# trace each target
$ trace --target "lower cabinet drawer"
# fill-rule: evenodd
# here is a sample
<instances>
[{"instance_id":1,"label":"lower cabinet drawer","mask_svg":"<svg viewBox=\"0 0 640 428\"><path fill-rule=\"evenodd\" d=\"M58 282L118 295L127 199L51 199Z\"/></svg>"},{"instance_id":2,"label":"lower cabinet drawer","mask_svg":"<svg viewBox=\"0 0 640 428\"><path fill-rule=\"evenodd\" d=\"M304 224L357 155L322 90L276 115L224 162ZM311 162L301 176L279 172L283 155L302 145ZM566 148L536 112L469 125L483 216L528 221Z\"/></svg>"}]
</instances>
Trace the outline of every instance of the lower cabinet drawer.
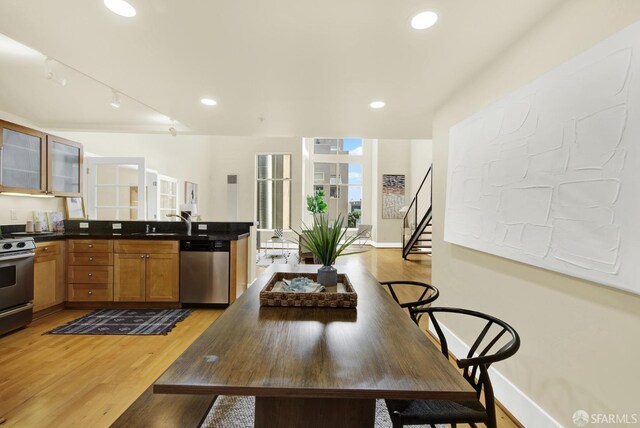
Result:
<instances>
[{"instance_id":1,"label":"lower cabinet drawer","mask_svg":"<svg viewBox=\"0 0 640 428\"><path fill-rule=\"evenodd\" d=\"M89 283L94 284L103 284L107 283L112 284L113 280L113 267L109 266L69 266L68 277L68 281L72 284L80 283L85 284Z\"/></svg>"},{"instance_id":2,"label":"lower cabinet drawer","mask_svg":"<svg viewBox=\"0 0 640 428\"><path fill-rule=\"evenodd\" d=\"M113 301L113 289L111 284L70 284L69 289L69 301L75 302L92 301L102 302Z\"/></svg>"},{"instance_id":3,"label":"lower cabinet drawer","mask_svg":"<svg viewBox=\"0 0 640 428\"><path fill-rule=\"evenodd\" d=\"M39 242L36 244L35 255L36 257L45 256L54 256L60 254L61 252L60 248L61 246L60 242Z\"/></svg>"},{"instance_id":4,"label":"lower cabinet drawer","mask_svg":"<svg viewBox=\"0 0 640 428\"><path fill-rule=\"evenodd\" d=\"M69 253L68 258L68 264L71 265L96 266L106 266L113 265L113 253Z\"/></svg>"}]
</instances>

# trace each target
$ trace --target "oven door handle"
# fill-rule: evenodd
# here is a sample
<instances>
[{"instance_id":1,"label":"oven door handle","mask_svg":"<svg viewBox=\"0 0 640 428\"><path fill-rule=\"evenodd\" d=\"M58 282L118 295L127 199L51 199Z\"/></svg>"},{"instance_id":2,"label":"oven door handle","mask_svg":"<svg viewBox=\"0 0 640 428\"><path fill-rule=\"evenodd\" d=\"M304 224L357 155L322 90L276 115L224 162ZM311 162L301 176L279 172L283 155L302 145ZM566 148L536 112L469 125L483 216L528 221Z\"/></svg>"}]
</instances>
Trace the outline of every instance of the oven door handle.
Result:
<instances>
[{"instance_id":1,"label":"oven door handle","mask_svg":"<svg viewBox=\"0 0 640 428\"><path fill-rule=\"evenodd\" d=\"M25 253L0 257L0 263L10 260L33 258L36 254L33 252L28 252L30 253Z\"/></svg>"},{"instance_id":2,"label":"oven door handle","mask_svg":"<svg viewBox=\"0 0 640 428\"><path fill-rule=\"evenodd\" d=\"M34 305L30 302L27 303L16 308L12 308L12 309L6 311L0 312L0 318L2 318L21 312L28 310L32 310L33 306Z\"/></svg>"}]
</instances>

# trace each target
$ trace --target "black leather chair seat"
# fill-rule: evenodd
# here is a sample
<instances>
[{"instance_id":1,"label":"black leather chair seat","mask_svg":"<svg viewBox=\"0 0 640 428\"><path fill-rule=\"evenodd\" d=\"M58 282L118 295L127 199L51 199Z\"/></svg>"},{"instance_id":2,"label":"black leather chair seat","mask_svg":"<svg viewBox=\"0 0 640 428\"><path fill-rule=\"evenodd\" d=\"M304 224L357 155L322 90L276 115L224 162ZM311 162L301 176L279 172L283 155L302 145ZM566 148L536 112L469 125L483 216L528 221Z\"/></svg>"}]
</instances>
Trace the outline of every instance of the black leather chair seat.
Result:
<instances>
[{"instance_id":1,"label":"black leather chair seat","mask_svg":"<svg viewBox=\"0 0 640 428\"><path fill-rule=\"evenodd\" d=\"M445 423L451 423L467 421L472 421L483 422L487 420L487 413L482 404L478 401L466 401L462 402L445 400L385 400L391 417L395 411L401 414L403 423L409 425L430 423L434 424Z\"/></svg>"}]
</instances>

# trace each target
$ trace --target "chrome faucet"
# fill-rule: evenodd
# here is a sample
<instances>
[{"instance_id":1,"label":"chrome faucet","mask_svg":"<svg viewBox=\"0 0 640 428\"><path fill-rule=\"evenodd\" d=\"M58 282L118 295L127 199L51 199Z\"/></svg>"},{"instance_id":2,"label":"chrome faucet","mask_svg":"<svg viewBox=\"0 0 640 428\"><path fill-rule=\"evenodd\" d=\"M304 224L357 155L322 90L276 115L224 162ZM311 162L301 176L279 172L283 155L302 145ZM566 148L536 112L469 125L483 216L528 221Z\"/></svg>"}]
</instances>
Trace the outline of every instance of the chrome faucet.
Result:
<instances>
[{"instance_id":1,"label":"chrome faucet","mask_svg":"<svg viewBox=\"0 0 640 428\"><path fill-rule=\"evenodd\" d=\"M187 235L191 235L191 230L192 224L191 215L187 214L186 218L180 215L174 214L167 214L167 217L175 217L179 218L183 221L184 221L187 227Z\"/></svg>"}]
</instances>

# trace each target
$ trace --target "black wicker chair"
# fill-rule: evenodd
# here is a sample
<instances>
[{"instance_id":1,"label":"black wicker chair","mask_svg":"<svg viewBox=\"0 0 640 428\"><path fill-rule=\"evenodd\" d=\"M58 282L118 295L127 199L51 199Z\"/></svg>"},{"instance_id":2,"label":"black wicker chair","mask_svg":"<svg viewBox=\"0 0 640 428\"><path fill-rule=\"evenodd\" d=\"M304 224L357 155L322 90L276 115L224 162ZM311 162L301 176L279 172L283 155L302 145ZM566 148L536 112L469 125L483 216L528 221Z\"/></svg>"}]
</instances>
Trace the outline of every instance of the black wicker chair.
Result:
<instances>
[{"instance_id":1,"label":"black wicker chair","mask_svg":"<svg viewBox=\"0 0 640 428\"><path fill-rule=\"evenodd\" d=\"M427 313L440 340L442 353L448 358L448 345L437 318L438 314L448 313L458 317L474 317L484 325L465 358L455 360L459 368L463 369L463 376L476 391L477 400L469 401L434 400L385 400L394 428L410 425L426 424L433 427L437 424L468 424L475 428L477 423L483 423L489 428L496 428L496 419L494 395L488 371L491 364L508 358L516 353L520 345L519 335L510 325L492 316L478 312L464 309L431 307L432 308L416 309L416 313ZM492 352L492 348L496 347L498 343L502 344L497 351ZM484 406L479 399L484 396Z\"/></svg>"},{"instance_id":2,"label":"black wicker chair","mask_svg":"<svg viewBox=\"0 0 640 428\"><path fill-rule=\"evenodd\" d=\"M415 281L408 281L387 281L380 283L388 288L391 295L401 308L408 309L409 315L414 322L418 324L422 316L422 312L417 312L417 309L429 307L428 306L439 297L439 290L432 285L426 283ZM419 297L414 301L401 301L397 294L397 286L405 287L406 286L417 289L421 291Z\"/></svg>"}]
</instances>

